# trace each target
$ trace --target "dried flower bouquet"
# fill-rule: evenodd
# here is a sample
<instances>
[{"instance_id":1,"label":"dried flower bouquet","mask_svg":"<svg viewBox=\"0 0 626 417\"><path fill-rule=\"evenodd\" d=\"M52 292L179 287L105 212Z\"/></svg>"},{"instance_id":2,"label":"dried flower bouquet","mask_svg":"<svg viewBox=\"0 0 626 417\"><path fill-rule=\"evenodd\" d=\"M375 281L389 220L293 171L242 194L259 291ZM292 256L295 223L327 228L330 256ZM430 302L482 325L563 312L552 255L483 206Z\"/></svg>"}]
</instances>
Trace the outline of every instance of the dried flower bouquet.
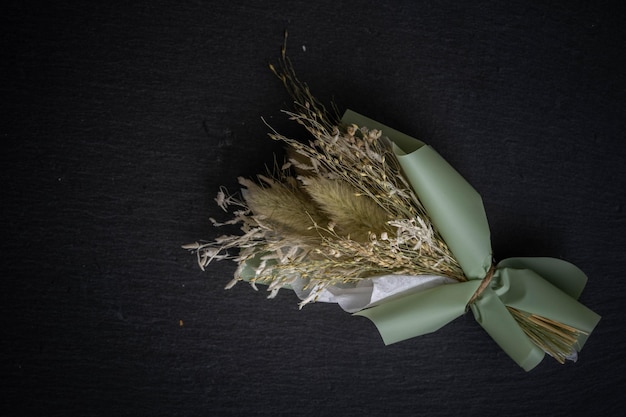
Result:
<instances>
[{"instance_id":1,"label":"dried flower bouquet","mask_svg":"<svg viewBox=\"0 0 626 417\"><path fill-rule=\"evenodd\" d=\"M350 111L341 119L327 110L298 79L283 47L279 68L270 66L294 99L296 109L285 113L309 132L311 137L306 143L286 137L272 129L271 138L286 143L287 161L266 175L258 175L258 181L240 178L241 196L230 195L224 187L219 190L216 202L225 211L232 210L232 219L224 223L213 222L215 226L240 225L241 234L222 236L210 242L197 242L182 246L194 252L203 271L214 260L231 259L239 264L229 288L240 281L266 284L272 298L281 288L292 288L301 299L300 306L317 301L336 301L346 310L371 318L387 344L436 330L470 309L478 321L501 347L524 369L528 370L539 364L545 351L562 363L567 359L575 360L587 337L599 320L599 316L576 301L586 282L586 276L572 264L550 258L512 258L493 264L488 227L480 197L432 148L410 137Z\"/></svg>"}]
</instances>

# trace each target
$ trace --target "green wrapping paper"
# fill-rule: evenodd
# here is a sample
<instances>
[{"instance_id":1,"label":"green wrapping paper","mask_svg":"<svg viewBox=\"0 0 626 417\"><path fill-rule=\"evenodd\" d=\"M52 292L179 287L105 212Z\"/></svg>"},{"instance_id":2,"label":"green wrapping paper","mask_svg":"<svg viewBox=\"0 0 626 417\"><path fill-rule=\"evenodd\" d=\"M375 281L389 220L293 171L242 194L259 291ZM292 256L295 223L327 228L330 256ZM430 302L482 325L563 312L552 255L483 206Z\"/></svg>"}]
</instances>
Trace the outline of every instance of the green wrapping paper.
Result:
<instances>
[{"instance_id":1,"label":"green wrapping paper","mask_svg":"<svg viewBox=\"0 0 626 417\"><path fill-rule=\"evenodd\" d=\"M441 286L395 299L355 313L368 318L375 324L386 345L435 331L466 312L470 300L487 274L493 263L489 227L481 197L468 182L433 149L424 143L354 112L348 109L341 122L381 130L393 143L394 151L406 176L432 221L459 263L469 281ZM544 358L544 351L529 339L508 310L509 307L557 321L586 333L578 335L575 348L579 351L600 319L598 315L577 301L587 281L585 274L573 264L554 258L509 258L498 263L489 286L469 305L476 320L509 356L526 371L533 369Z\"/></svg>"}]
</instances>

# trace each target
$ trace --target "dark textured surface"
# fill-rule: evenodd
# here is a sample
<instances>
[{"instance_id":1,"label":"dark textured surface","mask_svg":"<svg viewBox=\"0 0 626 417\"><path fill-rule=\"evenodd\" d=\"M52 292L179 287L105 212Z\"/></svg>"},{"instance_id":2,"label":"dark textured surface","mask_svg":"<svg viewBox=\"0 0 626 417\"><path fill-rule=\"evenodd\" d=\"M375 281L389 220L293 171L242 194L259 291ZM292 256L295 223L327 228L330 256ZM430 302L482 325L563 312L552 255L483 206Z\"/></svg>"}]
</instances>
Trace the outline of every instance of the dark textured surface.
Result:
<instances>
[{"instance_id":1,"label":"dark textured surface","mask_svg":"<svg viewBox=\"0 0 626 417\"><path fill-rule=\"evenodd\" d=\"M55 2L47 7L25 1L2 7L2 183L1 396L1 415L82 416L300 415L304 416L619 415L624 407L623 306L626 293L623 258L626 249L624 112L625 96L623 14L609 6L585 6L563 1L544 7L528 1L412 2L298 1L284 4L189 2L102 2L95 4ZM561 366L548 358L531 373L522 372L467 314L435 334L384 347L373 325L332 305L315 304L298 311L294 295L284 291L273 301L243 285L223 291L235 265L219 262L203 274L180 244L217 236L207 217L223 215L212 199L221 184L236 189L236 176L258 173L278 148L266 138L261 116L282 131L295 131L278 111L289 106L289 99L266 65L277 58L285 27L290 30L290 53L299 74L322 100L330 99L429 142L483 194L496 257L532 255L560 257L579 265L591 278L581 301L604 317L575 364Z\"/></svg>"}]
</instances>

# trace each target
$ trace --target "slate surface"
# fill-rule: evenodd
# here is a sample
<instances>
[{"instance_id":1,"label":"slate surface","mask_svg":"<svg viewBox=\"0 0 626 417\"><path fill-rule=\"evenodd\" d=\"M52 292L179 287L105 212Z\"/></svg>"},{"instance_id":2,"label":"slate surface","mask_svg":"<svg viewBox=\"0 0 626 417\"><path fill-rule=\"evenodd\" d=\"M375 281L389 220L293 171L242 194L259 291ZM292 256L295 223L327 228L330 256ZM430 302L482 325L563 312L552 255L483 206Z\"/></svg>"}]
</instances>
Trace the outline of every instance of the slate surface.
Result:
<instances>
[{"instance_id":1,"label":"slate surface","mask_svg":"<svg viewBox=\"0 0 626 417\"><path fill-rule=\"evenodd\" d=\"M525 416L618 415L624 406L623 307L626 291L623 258L626 249L624 111L626 82L623 68L624 14L610 6L558 1L549 6L527 1L428 2L321 1L283 2L56 2L45 6L31 1L2 5L2 176L1 369L1 415L82 416L300 415L305 416ZM217 236L208 218L225 216L212 200L221 184L236 190L236 177L261 173L279 147L268 139L261 117L283 132L299 133L278 110L289 107L289 99L266 65L277 59L285 28L289 30L289 52L299 74L321 100L332 100L431 143L483 196L491 228L495 256L552 256L570 260L588 273L589 282L581 301L604 317L577 362L562 366L548 358L529 374L518 368L467 314L436 333L385 347L370 321L348 315L333 305L315 304L298 311L295 296L284 290L274 301L242 284L224 292L235 265L219 262L203 273L181 244Z\"/></svg>"}]
</instances>

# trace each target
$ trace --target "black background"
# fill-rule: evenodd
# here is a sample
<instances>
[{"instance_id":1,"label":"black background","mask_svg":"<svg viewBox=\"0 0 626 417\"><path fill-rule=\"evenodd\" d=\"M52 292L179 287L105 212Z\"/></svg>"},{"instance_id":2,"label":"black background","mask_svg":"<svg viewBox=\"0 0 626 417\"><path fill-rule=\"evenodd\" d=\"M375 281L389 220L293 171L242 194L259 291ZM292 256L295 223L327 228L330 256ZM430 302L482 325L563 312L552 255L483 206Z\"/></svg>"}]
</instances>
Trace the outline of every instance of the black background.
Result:
<instances>
[{"instance_id":1,"label":"black background","mask_svg":"<svg viewBox=\"0 0 626 417\"><path fill-rule=\"evenodd\" d=\"M1 415L83 415L181 416L202 415L399 416L498 415L525 416L618 415L624 406L623 300L626 293L623 259L625 248L625 124L624 14L607 3L507 1L321 1L279 2L49 2L19 2L2 6L2 160ZM290 107L290 99L267 66L278 59L284 29L289 29L288 50L298 73L320 99L348 107L432 144L482 194L491 227L494 256L551 256L572 261L590 276L580 301L604 317L576 362L562 366L549 358L527 374L505 355L468 314L435 333L386 347L370 321L344 313L337 305L315 304L298 311L296 296L285 290L273 301L244 284L224 292L236 265L229 262L214 263L205 273L179 245L223 233L210 225L209 217L226 218L212 200L221 184L236 191L236 177L261 173L279 149L269 138L261 116L281 132L300 134L279 111Z\"/></svg>"}]
</instances>

